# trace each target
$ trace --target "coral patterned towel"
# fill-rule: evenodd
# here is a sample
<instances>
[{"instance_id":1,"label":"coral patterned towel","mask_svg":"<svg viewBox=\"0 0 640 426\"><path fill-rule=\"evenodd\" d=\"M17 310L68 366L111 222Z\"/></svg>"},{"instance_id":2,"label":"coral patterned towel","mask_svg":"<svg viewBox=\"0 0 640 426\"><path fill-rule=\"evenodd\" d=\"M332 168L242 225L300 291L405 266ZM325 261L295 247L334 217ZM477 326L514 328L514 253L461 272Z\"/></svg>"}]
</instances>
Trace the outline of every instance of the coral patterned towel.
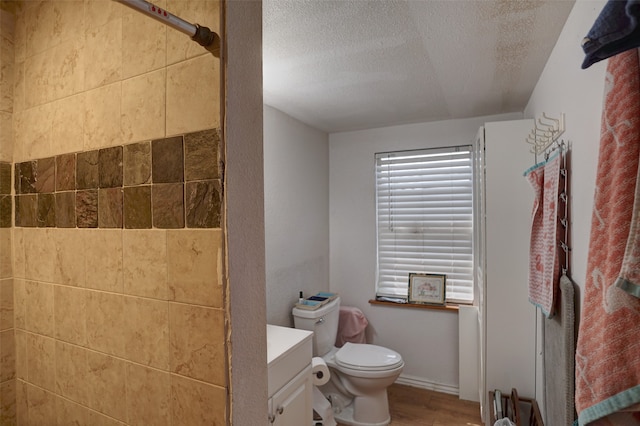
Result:
<instances>
[{"instance_id":1,"label":"coral patterned towel","mask_svg":"<svg viewBox=\"0 0 640 426\"><path fill-rule=\"evenodd\" d=\"M558 285L560 267L558 253L558 233L560 229L558 225L558 202L559 178L561 155L556 155L552 159L535 166L524 174L535 192L535 197L532 214L532 218L529 263L529 300L541 309L545 316L549 318L553 316L554 303Z\"/></svg>"},{"instance_id":2,"label":"coral patterned towel","mask_svg":"<svg viewBox=\"0 0 640 426\"><path fill-rule=\"evenodd\" d=\"M640 300L614 285L621 269L632 218L638 165L640 140L640 72L637 49L633 49L610 58L607 68L600 145L584 298L576 354L576 407L581 425L640 424L638 413L621 412L640 402Z\"/></svg>"}]
</instances>

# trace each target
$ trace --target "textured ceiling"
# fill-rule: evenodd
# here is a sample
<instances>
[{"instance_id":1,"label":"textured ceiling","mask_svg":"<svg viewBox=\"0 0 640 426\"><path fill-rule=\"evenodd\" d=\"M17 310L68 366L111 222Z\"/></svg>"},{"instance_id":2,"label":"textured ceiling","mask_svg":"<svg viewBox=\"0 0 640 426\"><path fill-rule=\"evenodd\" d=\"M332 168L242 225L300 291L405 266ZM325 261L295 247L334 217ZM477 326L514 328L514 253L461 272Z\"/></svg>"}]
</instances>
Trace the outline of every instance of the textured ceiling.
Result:
<instances>
[{"instance_id":1,"label":"textured ceiling","mask_svg":"<svg viewBox=\"0 0 640 426\"><path fill-rule=\"evenodd\" d=\"M329 132L364 129L399 124L523 111L574 2L567 0L538 1L516 0L384 0L380 1L362 0L327 1L323 0L263 0L264 102L316 128Z\"/></svg>"}]
</instances>

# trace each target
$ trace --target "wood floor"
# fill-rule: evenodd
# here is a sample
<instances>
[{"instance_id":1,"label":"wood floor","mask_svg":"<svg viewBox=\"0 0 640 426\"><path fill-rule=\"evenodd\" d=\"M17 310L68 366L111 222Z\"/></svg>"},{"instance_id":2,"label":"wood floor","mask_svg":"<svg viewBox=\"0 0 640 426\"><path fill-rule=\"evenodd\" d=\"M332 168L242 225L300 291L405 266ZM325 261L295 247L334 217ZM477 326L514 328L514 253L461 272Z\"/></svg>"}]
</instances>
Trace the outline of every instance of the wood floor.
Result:
<instances>
[{"instance_id":1,"label":"wood floor","mask_svg":"<svg viewBox=\"0 0 640 426\"><path fill-rule=\"evenodd\" d=\"M394 384L388 389L388 393L391 416L391 426L482 426L479 404L473 402L461 400L456 396L403 385Z\"/></svg>"}]
</instances>

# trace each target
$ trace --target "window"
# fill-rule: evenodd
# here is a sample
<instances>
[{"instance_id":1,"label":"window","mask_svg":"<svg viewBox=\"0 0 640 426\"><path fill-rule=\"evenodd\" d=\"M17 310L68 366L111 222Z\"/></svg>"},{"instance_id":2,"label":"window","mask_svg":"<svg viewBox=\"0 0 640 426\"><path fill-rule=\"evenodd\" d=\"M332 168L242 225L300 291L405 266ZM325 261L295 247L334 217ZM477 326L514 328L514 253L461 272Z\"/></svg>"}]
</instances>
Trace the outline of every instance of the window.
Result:
<instances>
[{"instance_id":1,"label":"window","mask_svg":"<svg viewBox=\"0 0 640 426\"><path fill-rule=\"evenodd\" d=\"M446 301L457 303L473 303L473 167L471 146L382 153L376 154L377 268L376 296L407 299L408 295L408 273L446 274Z\"/></svg>"}]
</instances>

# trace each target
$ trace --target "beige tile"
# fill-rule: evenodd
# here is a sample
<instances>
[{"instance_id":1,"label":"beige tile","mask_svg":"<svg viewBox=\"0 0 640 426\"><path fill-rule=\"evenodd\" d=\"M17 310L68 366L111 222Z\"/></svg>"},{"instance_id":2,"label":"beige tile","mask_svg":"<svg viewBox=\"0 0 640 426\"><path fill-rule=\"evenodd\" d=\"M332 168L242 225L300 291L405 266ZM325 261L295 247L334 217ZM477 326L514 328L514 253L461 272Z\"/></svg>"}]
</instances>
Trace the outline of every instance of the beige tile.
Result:
<instances>
[{"instance_id":1,"label":"beige tile","mask_svg":"<svg viewBox=\"0 0 640 426\"><path fill-rule=\"evenodd\" d=\"M55 14L53 2L37 1L39 2L27 2L25 10L26 38L26 57L30 57L36 54L44 51L48 49L52 46L52 39L53 29L55 22Z\"/></svg>"},{"instance_id":2,"label":"beige tile","mask_svg":"<svg viewBox=\"0 0 640 426\"><path fill-rule=\"evenodd\" d=\"M26 330L35 333L53 337L54 333L53 310L54 312L53 286L52 284L30 281L26 281L25 285L26 317Z\"/></svg>"},{"instance_id":3,"label":"beige tile","mask_svg":"<svg viewBox=\"0 0 640 426\"><path fill-rule=\"evenodd\" d=\"M5 330L14 327L14 303L13 280L12 278L0 280L0 330Z\"/></svg>"},{"instance_id":4,"label":"beige tile","mask_svg":"<svg viewBox=\"0 0 640 426\"><path fill-rule=\"evenodd\" d=\"M12 232L11 228L0 228L0 279L9 278L13 276L12 255Z\"/></svg>"},{"instance_id":5,"label":"beige tile","mask_svg":"<svg viewBox=\"0 0 640 426\"><path fill-rule=\"evenodd\" d=\"M136 142L144 140L158 139L165 136L163 123L165 122L165 96L166 74L164 69L154 71L131 78L122 82L122 89L121 124L124 143Z\"/></svg>"},{"instance_id":6,"label":"beige tile","mask_svg":"<svg viewBox=\"0 0 640 426\"><path fill-rule=\"evenodd\" d=\"M137 425L144 426L155 425L153 426L170 425L170 377L169 373L156 370L129 363L126 370L127 402L127 423L133 426Z\"/></svg>"},{"instance_id":7,"label":"beige tile","mask_svg":"<svg viewBox=\"0 0 640 426\"><path fill-rule=\"evenodd\" d=\"M88 29L85 34L85 51L88 58L92 58L85 62L85 90L91 89L115 82L121 80L122 72L122 19L114 19L101 26Z\"/></svg>"},{"instance_id":8,"label":"beige tile","mask_svg":"<svg viewBox=\"0 0 640 426\"><path fill-rule=\"evenodd\" d=\"M13 239L12 232L12 228L0 228L0 280L4 280L9 279L14 276L14 269L12 259L12 243Z\"/></svg>"},{"instance_id":9,"label":"beige tile","mask_svg":"<svg viewBox=\"0 0 640 426\"><path fill-rule=\"evenodd\" d=\"M56 396L52 393L29 384L27 384L28 418L29 425L50 425L56 417Z\"/></svg>"},{"instance_id":10,"label":"beige tile","mask_svg":"<svg viewBox=\"0 0 640 426\"><path fill-rule=\"evenodd\" d=\"M90 390L88 380L88 367L87 358L88 350L78 346L68 344L58 341L56 344L56 377L55 381L57 393L73 401L86 405L89 401L88 394Z\"/></svg>"},{"instance_id":11,"label":"beige tile","mask_svg":"<svg viewBox=\"0 0 640 426\"><path fill-rule=\"evenodd\" d=\"M85 407L61 397L56 397L56 419L58 425L71 426L79 426L88 425L88 418L89 410Z\"/></svg>"},{"instance_id":12,"label":"beige tile","mask_svg":"<svg viewBox=\"0 0 640 426\"><path fill-rule=\"evenodd\" d=\"M53 241L55 258L53 282L61 284L80 287L84 285L85 279L85 248L82 236L82 232L76 229L53 228L49 232Z\"/></svg>"},{"instance_id":13,"label":"beige tile","mask_svg":"<svg viewBox=\"0 0 640 426\"><path fill-rule=\"evenodd\" d=\"M226 424L226 393L225 388L207 384L171 374L171 406L172 426L193 426L218 425Z\"/></svg>"},{"instance_id":14,"label":"beige tile","mask_svg":"<svg viewBox=\"0 0 640 426\"><path fill-rule=\"evenodd\" d=\"M167 68L167 91L166 132L168 136L178 134L219 127L220 123L220 85L219 60L210 54L202 56L173 65Z\"/></svg>"},{"instance_id":15,"label":"beige tile","mask_svg":"<svg viewBox=\"0 0 640 426\"><path fill-rule=\"evenodd\" d=\"M13 329L0 332L0 383L8 380L15 379L16 375L16 348L14 330Z\"/></svg>"},{"instance_id":16,"label":"beige tile","mask_svg":"<svg viewBox=\"0 0 640 426\"><path fill-rule=\"evenodd\" d=\"M170 319L171 371L175 373L222 386L226 384L225 336L224 323L224 314L222 310L198 306L170 303Z\"/></svg>"},{"instance_id":17,"label":"beige tile","mask_svg":"<svg viewBox=\"0 0 640 426\"><path fill-rule=\"evenodd\" d=\"M87 354L88 372L87 383L89 384L88 395L88 406L93 409L100 412L122 421L126 421L126 408L125 362L113 357L90 351Z\"/></svg>"},{"instance_id":18,"label":"beige tile","mask_svg":"<svg viewBox=\"0 0 640 426\"><path fill-rule=\"evenodd\" d=\"M14 56L14 45L12 41L4 37L0 37L0 111L13 112L13 98L14 76L14 65L15 61Z\"/></svg>"},{"instance_id":19,"label":"beige tile","mask_svg":"<svg viewBox=\"0 0 640 426\"><path fill-rule=\"evenodd\" d=\"M81 93L76 95L58 100L53 103L52 126L50 135L52 143L52 153L55 155L83 151L84 142L85 94Z\"/></svg>"},{"instance_id":20,"label":"beige tile","mask_svg":"<svg viewBox=\"0 0 640 426\"><path fill-rule=\"evenodd\" d=\"M223 307L223 291L221 275L222 249L222 230L172 230L167 232L167 249L169 294L171 300L195 304L200 304L215 307Z\"/></svg>"},{"instance_id":21,"label":"beige tile","mask_svg":"<svg viewBox=\"0 0 640 426\"><path fill-rule=\"evenodd\" d=\"M28 418L28 409L27 386L26 382L21 380L17 380L16 385L16 416L18 425L29 425Z\"/></svg>"},{"instance_id":22,"label":"beige tile","mask_svg":"<svg viewBox=\"0 0 640 426\"><path fill-rule=\"evenodd\" d=\"M29 334L21 330L16 329L15 332L16 361L16 378L23 380L27 380L28 376L27 351L27 335Z\"/></svg>"},{"instance_id":23,"label":"beige tile","mask_svg":"<svg viewBox=\"0 0 640 426\"><path fill-rule=\"evenodd\" d=\"M15 278L25 278L25 254L24 247L23 228L13 228L13 270Z\"/></svg>"},{"instance_id":24,"label":"beige tile","mask_svg":"<svg viewBox=\"0 0 640 426\"><path fill-rule=\"evenodd\" d=\"M191 0L187 1L181 0L167 0L167 10L171 11L174 15L179 16L189 22L197 23L210 29L220 35L220 19L219 15L220 1L204 0ZM167 64L173 64L197 56L207 53L206 49L193 41L182 33L169 27L167 30Z\"/></svg>"},{"instance_id":25,"label":"beige tile","mask_svg":"<svg viewBox=\"0 0 640 426\"><path fill-rule=\"evenodd\" d=\"M19 112L23 111L26 107L25 88L25 59L18 61L16 56L16 62L14 65L14 75L13 104L13 112ZM19 52L16 48L16 54Z\"/></svg>"},{"instance_id":26,"label":"beige tile","mask_svg":"<svg viewBox=\"0 0 640 426\"><path fill-rule=\"evenodd\" d=\"M89 410L88 415L88 425L95 426L125 426L125 424L116 420L101 414L95 411Z\"/></svg>"},{"instance_id":27,"label":"beige tile","mask_svg":"<svg viewBox=\"0 0 640 426\"><path fill-rule=\"evenodd\" d=\"M27 334L27 373L28 381L35 385L51 391L55 391L55 340L47 337L36 334Z\"/></svg>"},{"instance_id":28,"label":"beige tile","mask_svg":"<svg viewBox=\"0 0 640 426\"><path fill-rule=\"evenodd\" d=\"M124 7L117 2L106 0L85 0L84 10L85 14L85 32L90 32L95 31L96 28L103 26L113 21L121 18Z\"/></svg>"},{"instance_id":29,"label":"beige tile","mask_svg":"<svg viewBox=\"0 0 640 426\"><path fill-rule=\"evenodd\" d=\"M16 379L10 380L0 384L0 424L9 426L17 424L16 419Z\"/></svg>"},{"instance_id":30,"label":"beige tile","mask_svg":"<svg viewBox=\"0 0 640 426\"><path fill-rule=\"evenodd\" d=\"M130 360L164 370L169 370L169 321L168 302L134 297L125 297L125 329L126 334L125 341L125 357Z\"/></svg>"},{"instance_id":31,"label":"beige tile","mask_svg":"<svg viewBox=\"0 0 640 426\"><path fill-rule=\"evenodd\" d=\"M123 257L122 230L118 229L93 229L84 231L83 235L85 243L84 247L86 263L86 272L85 287L90 288L120 293L123 291Z\"/></svg>"},{"instance_id":32,"label":"beige tile","mask_svg":"<svg viewBox=\"0 0 640 426\"><path fill-rule=\"evenodd\" d=\"M132 295L151 297L167 300L167 280L166 231L158 230L127 230L123 235L124 273L124 293Z\"/></svg>"},{"instance_id":33,"label":"beige tile","mask_svg":"<svg viewBox=\"0 0 640 426\"><path fill-rule=\"evenodd\" d=\"M40 158L44 158L52 156L51 140L50 136L51 128L51 104L43 104L14 113L14 152L18 157L15 161L22 161Z\"/></svg>"},{"instance_id":34,"label":"beige tile","mask_svg":"<svg viewBox=\"0 0 640 426\"><path fill-rule=\"evenodd\" d=\"M122 144L120 121L121 113L120 109L121 99L121 82L94 89L86 92L85 102L86 104L84 124L84 146L85 150L91 150L99 148L115 146Z\"/></svg>"},{"instance_id":35,"label":"beige tile","mask_svg":"<svg viewBox=\"0 0 640 426\"><path fill-rule=\"evenodd\" d=\"M14 37L14 45L16 61L23 61L26 56L26 27L27 29L26 19L25 8L20 8L16 14Z\"/></svg>"},{"instance_id":36,"label":"beige tile","mask_svg":"<svg viewBox=\"0 0 640 426\"><path fill-rule=\"evenodd\" d=\"M86 345L86 339L85 317L86 307L86 290L64 286L55 286L54 291L54 307L55 329L55 337L64 341L80 345Z\"/></svg>"},{"instance_id":37,"label":"beige tile","mask_svg":"<svg viewBox=\"0 0 640 426\"><path fill-rule=\"evenodd\" d=\"M21 329L26 329L26 303L27 299L26 290L26 285L25 280L16 278L13 283L14 293L14 327Z\"/></svg>"},{"instance_id":38,"label":"beige tile","mask_svg":"<svg viewBox=\"0 0 640 426\"><path fill-rule=\"evenodd\" d=\"M0 161L13 162L13 116L11 113L0 111Z\"/></svg>"},{"instance_id":39,"label":"beige tile","mask_svg":"<svg viewBox=\"0 0 640 426\"><path fill-rule=\"evenodd\" d=\"M124 329L126 322L124 316L124 296L94 291L88 291L86 297L87 305L85 314L86 320L87 346L92 349L118 356L124 356Z\"/></svg>"},{"instance_id":40,"label":"beige tile","mask_svg":"<svg viewBox=\"0 0 640 426\"><path fill-rule=\"evenodd\" d=\"M84 52L82 40L70 40L35 55L27 58L25 62L25 99L27 108L32 107L78 93L84 89Z\"/></svg>"},{"instance_id":41,"label":"beige tile","mask_svg":"<svg viewBox=\"0 0 640 426\"><path fill-rule=\"evenodd\" d=\"M127 78L145 73L165 67L166 63L166 27L165 25L132 10L128 9L124 11L122 27L122 44L123 78ZM165 0L153 3L157 6L164 7Z\"/></svg>"},{"instance_id":42,"label":"beige tile","mask_svg":"<svg viewBox=\"0 0 640 426\"><path fill-rule=\"evenodd\" d=\"M64 0L64 1L54 1L54 11L56 19L54 22L51 44L56 45L72 40L80 38L84 27L84 0Z\"/></svg>"},{"instance_id":43,"label":"beige tile","mask_svg":"<svg viewBox=\"0 0 640 426\"><path fill-rule=\"evenodd\" d=\"M23 228L23 239L25 255L25 277L31 280L44 281L49 282L53 281L55 266L55 247L52 228Z\"/></svg>"}]
</instances>

